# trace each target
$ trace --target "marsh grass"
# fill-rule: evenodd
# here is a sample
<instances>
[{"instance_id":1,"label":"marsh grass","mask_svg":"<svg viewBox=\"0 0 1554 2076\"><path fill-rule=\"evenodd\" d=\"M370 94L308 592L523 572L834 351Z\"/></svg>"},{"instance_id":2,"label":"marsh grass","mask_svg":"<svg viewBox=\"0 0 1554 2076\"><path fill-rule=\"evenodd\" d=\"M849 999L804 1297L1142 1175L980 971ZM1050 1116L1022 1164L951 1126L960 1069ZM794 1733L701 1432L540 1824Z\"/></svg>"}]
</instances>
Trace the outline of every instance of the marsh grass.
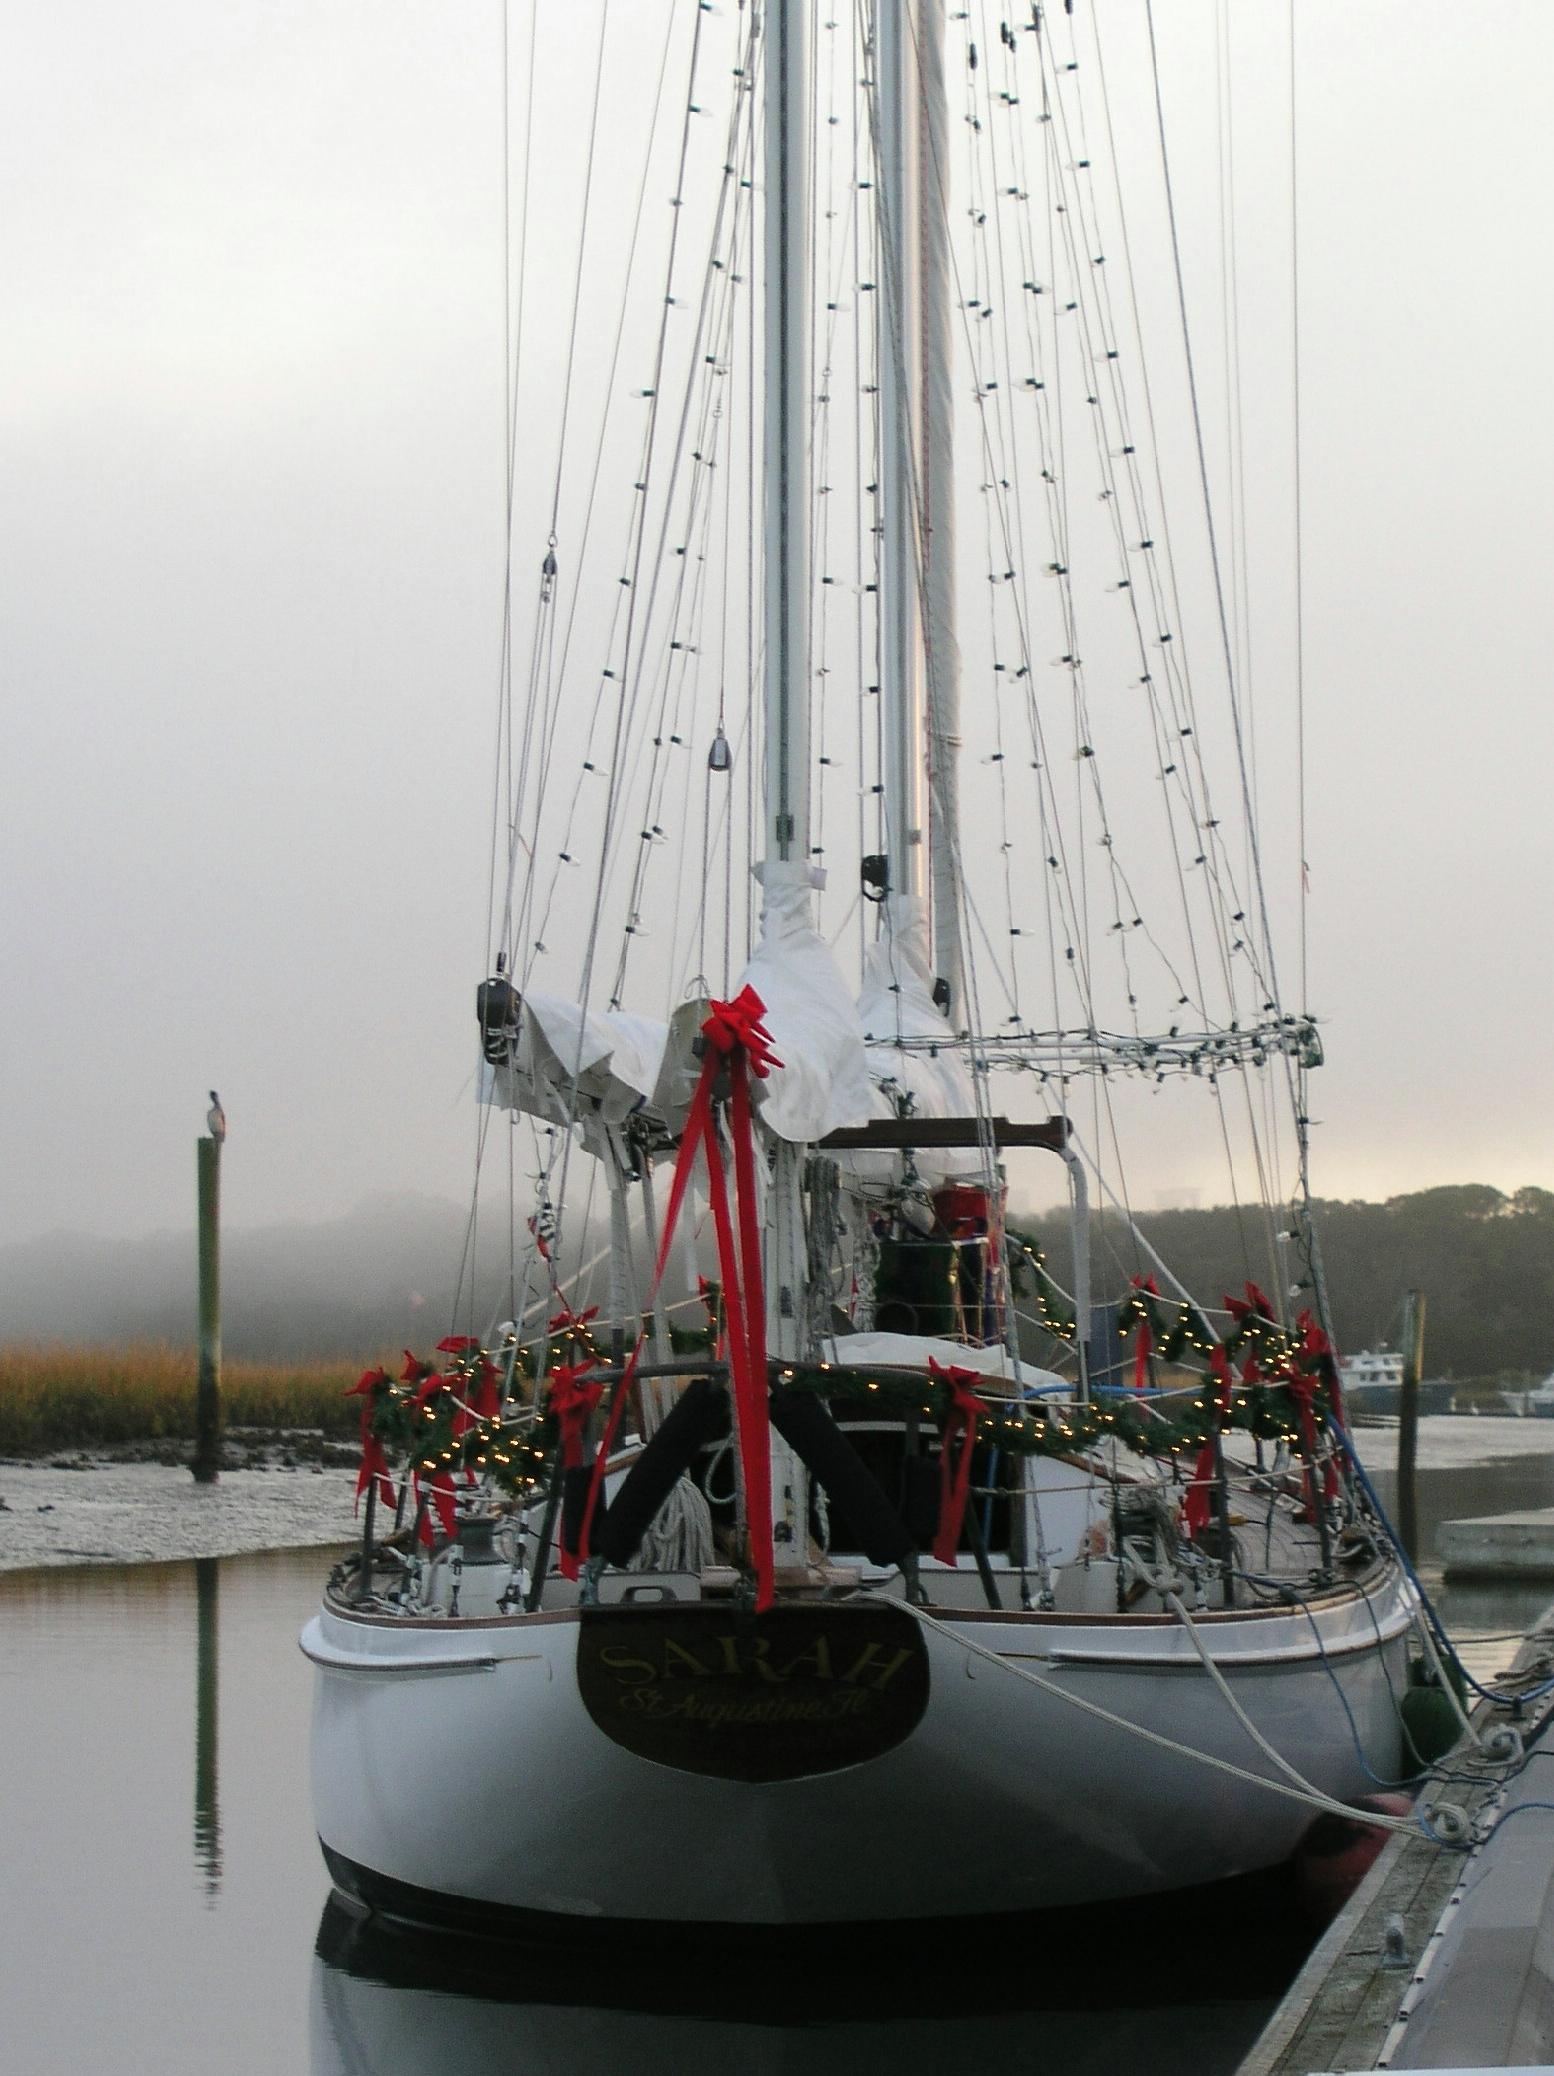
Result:
<instances>
[{"instance_id":1,"label":"marsh grass","mask_svg":"<svg viewBox=\"0 0 1554 2076\"><path fill-rule=\"evenodd\" d=\"M57 1449L193 1438L197 1365L195 1350L145 1342L120 1348L54 1343L18 1343L0 1347L0 1455L31 1456ZM338 1361L271 1363L227 1359L222 1365L222 1401L225 1426L275 1431L303 1428L320 1429L328 1436L348 1437L358 1431L358 1403L343 1396L365 1365Z\"/></svg>"}]
</instances>

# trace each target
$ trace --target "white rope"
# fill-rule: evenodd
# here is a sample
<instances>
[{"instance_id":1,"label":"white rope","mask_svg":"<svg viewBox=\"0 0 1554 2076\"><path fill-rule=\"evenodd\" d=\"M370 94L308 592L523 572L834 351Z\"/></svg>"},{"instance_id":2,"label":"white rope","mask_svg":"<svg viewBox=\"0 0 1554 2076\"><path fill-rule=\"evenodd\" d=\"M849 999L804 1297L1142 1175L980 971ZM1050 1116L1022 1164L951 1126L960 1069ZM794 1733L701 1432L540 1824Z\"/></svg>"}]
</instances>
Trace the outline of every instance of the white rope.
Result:
<instances>
[{"instance_id":1,"label":"white rope","mask_svg":"<svg viewBox=\"0 0 1554 2076\"><path fill-rule=\"evenodd\" d=\"M640 1572L700 1572L713 1563L715 1556L712 1518L706 1498L687 1476L680 1476L645 1533L629 1570Z\"/></svg>"},{"instance_id":2,"label":"white rope","mask_svg":"<svg viewBox=\"0 0 1554 2076\"><path fill-rule=\"evenodd\" d=\"M1177 1592L1167 1590L1167 1580L1151 1581L1182 1624L1202 1665L1233 1715L1255 1747L1297 1787L1309 1795L1321 1794L1261 1733L1236 1698L1212 1657L1196 1625Z\"/></svg>"},{"instance_id":3,"label":"white rope","mask_svg":"<svg viewBox=\"0 0 1554 2076\"><path fill-rule=\"evenodd\" d=\"M1082 1712L1153 1745L1284 1798L1381 1829L1428 1836L1423 1817L1394 1817L1380 1813L1362 1812L1308 1784L1297 1787L1279 1782L1149 1729L1068 1690L1055 1681L1021 1667L941 1621L919 1606L902 1602L921 1625L940 1634L964 1650ZM1431 1821L1462 1816L1452 1805L1435 1805L1430 1814Z\"/></svg>"}]
</instances>

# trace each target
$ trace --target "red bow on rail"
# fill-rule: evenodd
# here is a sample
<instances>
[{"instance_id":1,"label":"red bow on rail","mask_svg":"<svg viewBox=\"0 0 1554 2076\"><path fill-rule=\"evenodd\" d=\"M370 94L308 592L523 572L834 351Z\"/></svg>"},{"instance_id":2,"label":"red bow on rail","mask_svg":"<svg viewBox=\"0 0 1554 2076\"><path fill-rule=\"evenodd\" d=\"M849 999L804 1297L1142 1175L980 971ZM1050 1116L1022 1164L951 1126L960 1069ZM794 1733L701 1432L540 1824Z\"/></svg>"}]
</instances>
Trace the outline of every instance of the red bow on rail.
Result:
<instances>
[{"instance_id":1,"label":"red bow on rail","mask_svg":"<svg viewBox=\"0 0 1554 2076\"><path fill-rule=\"evenodd\" d=\"M355 1492L357 1507L364 1492L374 1488L379 1502L393 1508L397 1502L397 1495L382 1442L373 1430L373 1420L381 1394L388 1390L389 1380L386 1370L379 1368L364 1373L345 1395L363 1397L360 1428L361 1458Z\"/></svg>"},{"instance_id":2,"label":"red bow on rail","mask_svg":"<svg viewBox=\"0 0 1554 2076\"><path fill-rule=\"evenodd\" d=\"M939 1518L932 1554L937 1561L954 1565L970 1491L970 1480L979 1419L990 1410L970 1387L978 1381L977 1372L954 1366L944 1368L930 1357L929 1370L949 1391L942 1430L940 1467Z\"/></svg>"},{"instance_id":3,"label":"red bow on rail","mask_svg":"<svg viewBox=\"0 0 1554 2076\"><path fill-rule=\"evenodd\" d=\"M1154 1352L1153 1330L1147 1311L1141 1303L1139 1308L1135 1351L1134 1386L1136 1394L1143 1395L1147 1387L1149 1361ZM1135 1275L1131 1280L1134 1289L1140 1293L1155 1297L1160 1295L1154 1276L1145 1278Z\"/></svg>"},{"instance_id":4,"label":"red bow on rail","mask_svg":"<svg viewBox=\"0 0 1554 2076\"><path fill-rule=\"evenodd\" d=\"M1183 1508L1183 1522L1189 1536L1196 1538L1208 1524L1211 1512L1210 1491L1217 1474L1216 1447L1212 1437L1201 1446L1189 1484ZM1232 1372L1223 1345L1216 1344L1210 1355L1210 1372L1217 1385L1217 1414L1222 1427L1230 1414L1233 1384Z\"/></svg>"},{"instance_id":5,"label":"red bow on rail","mask_svg":"<svg viewBox=\"0 0 1554 2076\"><path fill-rule=\"evenodd\" d=\"M665 1271L669 1250L699 1150L705 1155L716 1240L752 1564L756 1579L756 1612L769 1608L774 1595L765 1312L749 1074L763 1080L781 1062L772 1051L761 998L748 984L732 1002L712 1002L701 1032L705 1043L700 1077L680 1143L646 1315L651 1313ZM596 1458L579 1543L585 1556L608 1453L618 1430L643 1344L645 1327L639 1334L614 1400ZM728 1074L735 1189L731 1204L713 1107L714 1084L725 1067Z\"/></svg>"},{"instance_id":6,"label":"red bow on rail","mask_svg":"<svg viewBox=\"0 0 1554 2076\"><path fill-rule=\"evenodd\" d=\"M603 1382L582 1383L590 1365L582 1364L573 1366L562 1365L550 1374L549 1406L557 1421L559 1461L563 1471L579 1469L583 1462L583 1447L587 1426L603 1395ZM577 1579L580 1569L579 1550L568 1547L563 1534L560 1560L563 1577ZM598 1463L603 1463L607 1450L601 1449ZM585 1529L591 1522L591 1511L585 1519Z\"/></svg>"},{"instance_id":7,"label":"red bow on rail","mask_svg":"<svg viewBox=\"0 0 1554 2076\"><path fill-rule=\"evenodd\" d=\"M581 1312L575 1312L563 1304L562 1309L548 1321L548 1332L552 1334L575 1331L584 1327L599 1314L599 1309L597 1305L588 1308Z\"/></svg>"}]
</instances>

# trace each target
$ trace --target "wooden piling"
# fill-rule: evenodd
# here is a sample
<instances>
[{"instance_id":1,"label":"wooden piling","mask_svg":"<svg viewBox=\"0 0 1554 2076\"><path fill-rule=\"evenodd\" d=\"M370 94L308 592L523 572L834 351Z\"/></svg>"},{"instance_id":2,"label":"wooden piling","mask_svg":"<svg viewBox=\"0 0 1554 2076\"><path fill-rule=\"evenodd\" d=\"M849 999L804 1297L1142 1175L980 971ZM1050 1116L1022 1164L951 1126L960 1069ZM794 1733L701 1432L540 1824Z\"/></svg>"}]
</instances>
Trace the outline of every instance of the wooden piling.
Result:
<instances>
[{"instance_id":1,"label":"wooden piling","mask_svg":"<svg viewBox=\"0 0 1554 2076\"><path fill-rule=\"evenodd\" d=\"M195 1449L191 1467L196 1482L208 1485L218 1480L222 1453L219 1206L220 1140L206 1135L197 1141L199 1335Z\"/></svg>"},{"instance_id":2,"label":"wooden piling","mask_svg":"<svg viewBox=\"0 0 1554 2076\"><path fill-rule=\"evenodd\" d=\"M1418 1560L1416 1471L1417 1437L1426 1304L1424 1292L1412 1289L1405 1296L1403 1340L1404 1361L1399 1410L1396 1513L1399 1540L1411 1564Z\"/></svg>"},{"instance_id":3,"label":"wooden piling","mask_svg":"<svg viewBox=\"0 0 1554 2076\"><path fill-rule=\"evenodd\" d=\"M214 1558L195 1559L197 1627L194 1825L195 1854L207 1894L213 1896L221 1889L222 1847L218 1768L219 1728L219 1560Z\"/></svg>"}]
</instances>

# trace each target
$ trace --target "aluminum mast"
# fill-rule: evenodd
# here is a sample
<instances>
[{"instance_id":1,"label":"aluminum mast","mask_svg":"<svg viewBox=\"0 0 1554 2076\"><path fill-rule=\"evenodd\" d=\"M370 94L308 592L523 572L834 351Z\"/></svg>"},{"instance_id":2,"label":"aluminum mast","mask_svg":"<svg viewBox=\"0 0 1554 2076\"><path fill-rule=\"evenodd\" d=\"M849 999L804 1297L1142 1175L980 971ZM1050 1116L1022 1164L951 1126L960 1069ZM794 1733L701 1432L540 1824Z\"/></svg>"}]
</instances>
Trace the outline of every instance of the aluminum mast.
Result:
<instances>
[{"instance_id":1,"label":"aluminum mast","mask_svg":"<svg viewBox=\"0 0 1554 2076\"><path fill-rule=\"evenodd\" d=\"M877 142L883 287L879 348L881 411L882 636L887 854L893 895L919 900L932 891L934 971L950 986L952 1021L965 1024L958 900L958 656L953 607L953 461L943 0L888 0L876 13Z\"/></svg>"},{"instance_id":2,"label":"aluminum mast","mask_svg":"<svg viewBox=\"0 0 1554 2076\"><path fill-rule=\"evenodd\" d=\"M765 631L763 678L766 752L765 843L767 858L809 864L810 524L810 411L808 54L806 0L769 0L764 19L765 349L764 474Z\"/></svg>"}]
</instances>

